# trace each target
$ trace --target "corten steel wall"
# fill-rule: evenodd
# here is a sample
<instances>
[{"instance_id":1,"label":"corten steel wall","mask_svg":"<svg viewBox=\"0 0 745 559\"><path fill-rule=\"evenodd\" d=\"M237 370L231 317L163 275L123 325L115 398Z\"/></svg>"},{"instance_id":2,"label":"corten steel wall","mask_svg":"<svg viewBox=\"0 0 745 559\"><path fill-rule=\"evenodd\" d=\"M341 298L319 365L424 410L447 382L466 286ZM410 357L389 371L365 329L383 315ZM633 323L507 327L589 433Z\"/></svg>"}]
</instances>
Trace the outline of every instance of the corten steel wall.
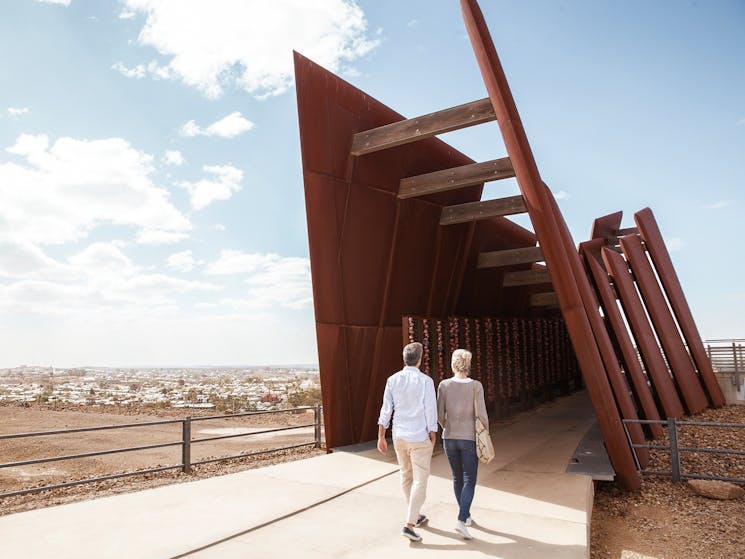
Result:
<instances>
[{"instance_id":1,"label":"corten steel wall","mask_svg":"<svg viewBox=\"0 0 745 559\"><path fill-rule=\"evenodd\" d=\"M350 156L352 134L402 120L402 116L304 57L295 54L295 73L315 312L327 445L331 447L369 440L375 436L381 397L387 376L401 368L402 315L443 316L479 307L485 313L517 312L528 296L513 288L506 297L498 288L497 271L474 272L478 251L533 246L536 236L501 217L484 222L439 226L441 207L480 200L482 185L416 198L398 199L399 179L474 162L436 137L358 157Z\"/></svg>"}]
</instances>

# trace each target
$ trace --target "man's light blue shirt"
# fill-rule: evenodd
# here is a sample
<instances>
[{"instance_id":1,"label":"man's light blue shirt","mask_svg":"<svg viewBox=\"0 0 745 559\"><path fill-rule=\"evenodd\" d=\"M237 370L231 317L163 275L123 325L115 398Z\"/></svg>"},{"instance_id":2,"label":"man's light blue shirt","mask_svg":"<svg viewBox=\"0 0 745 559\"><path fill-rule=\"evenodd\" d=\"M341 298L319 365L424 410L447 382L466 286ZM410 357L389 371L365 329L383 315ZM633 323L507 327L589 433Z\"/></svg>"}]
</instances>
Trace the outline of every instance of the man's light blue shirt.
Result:
<instances>
[{"instance_id":1,"label":"man's light blue shirt","mask_svg":"<svg viewBox=\"0 0 745 559\"><path fill-rule=\"evenodd\" d=\"M393 424L392 435L393 439L401 439L412 443L421 442L429 438L429 432L437 432L437 405L433 379L420 371L416 366L405 366L402 370L389 377L386 383L378 424L388 429L393 415Z\"/></svg>"}]
</instances>

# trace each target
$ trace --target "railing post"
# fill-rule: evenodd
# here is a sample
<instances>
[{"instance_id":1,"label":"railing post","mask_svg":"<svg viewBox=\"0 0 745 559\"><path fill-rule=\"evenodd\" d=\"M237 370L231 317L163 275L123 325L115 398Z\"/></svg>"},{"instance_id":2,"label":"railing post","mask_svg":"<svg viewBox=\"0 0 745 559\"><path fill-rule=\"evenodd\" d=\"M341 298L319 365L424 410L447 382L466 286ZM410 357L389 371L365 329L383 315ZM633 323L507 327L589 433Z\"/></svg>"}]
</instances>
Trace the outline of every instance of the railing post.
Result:
<instances>
[{"instance_id":1,"label":"railing post","mask_svg":"<svg viewBox=\"0 0 745 559\"><path fill-rule=\"evenodd\" d=\"M736 388L739 388L739 370L738 349L737 345L733 340L732 344L733 358L734 370L733 379L733 384Z\"/></svg>"},{"instance_id":2,"label":"railing post","mask_svg":"<svg viewBox=\"0 0 745 559\"><path fill-rule=\"evenodd\" d=\"M315 433L315 448L321 448L321 412L320 404L316 403L314 407L314 415L315 427L314 425Z\"/></svg>"},{"instance_id":3,"label":"railing post","mask_svg":"<svg viewBox=\"0 0 745 559\"><path fill-rule=\"evenodd\" d=\"M191 458L190 454L191 448L191 417L188 416L184 418L182 425L182 472L189 474L191 470Z\"/></svg>"},{"instance_id":4,"label":"railing post","mask_svg":"<svg viewBox=\"0 0 745 559\"><path fill-rule=\"evenodd\" d=\"M677 482L681 481L681 470L679 450L678 445L677 429L676 418L668 418L667 422L669 439L670 457L672 476L672 481Z\"/></svg>"}]
</instances>

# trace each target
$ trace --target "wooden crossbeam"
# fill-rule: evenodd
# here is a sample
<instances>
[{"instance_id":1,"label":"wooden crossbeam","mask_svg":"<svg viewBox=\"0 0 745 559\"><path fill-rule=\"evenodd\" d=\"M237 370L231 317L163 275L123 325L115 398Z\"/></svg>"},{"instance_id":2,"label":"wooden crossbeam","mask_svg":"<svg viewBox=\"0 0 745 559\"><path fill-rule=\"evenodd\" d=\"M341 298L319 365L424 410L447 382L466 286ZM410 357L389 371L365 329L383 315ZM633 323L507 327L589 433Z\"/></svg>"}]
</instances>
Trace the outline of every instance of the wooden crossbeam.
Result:
<instances>
[{"instance_id":1,"label":"wooden crossbeam","mask_svg":"<svg viewBox=\"0 0 745 559\"><path fill-rule=\"evenodd\" d=\"M449 225L491 218L501 216L523 213L527 211L523 197L519 195L510 197L484 201L473 202L457 205L443 207L439 225Z\"/></svg>"},{"instance_id":2,"label":"wooden crossbeam","mask_svg":"<svg viewBox=\"0 0 745 559\"><path fill-rule=\"evenodd\" d=\"M514 177L515 173L509 157L497 159L443 170L401 179L398 196L400 198L409 198L481 184L485 182Z\"/></svg>"},{"instance_id":3,"label":"wooden crossbeam","mask_svg":"<svg viewBox=\"0 0 745 559\"><path fill-rule=\"evenodd\" d=\"M495 120L494 110L489 98L479 100L414 118L393 123L355 134L352 141L351 154L358 156L393 147L451 131Z\"/></svg>"},{"instance_id":4,"label":"wooden crossbeam","mask_svg":"<svg viewBox=\"0 0 745 559\"><path fill-rule=\"evenodd\" d=\"M526 247L522 248L485 252L480 253L478 259L477 268L490 268L537 262L543 261L543 255L540 247Z\"/></svg>"},{"instance_id":5,"label":"wooden crossbeam","mask_svg":"<svg viewBox=\"0 0 745 559\"><path fill-rule=\"evenodd\" d=\"M531 294L529 297L529 306L559 306L558 295L554 292L546 292L542 293Z\"/></svg>"},{"instance_id":6,"label":"wooden crossbeam","mask_svg":"<svg viewBox=\"0 0 745 559\"><path fill-rule=\"evenodd\" d=\"M530 270L505 273L503 281L503 286L507 287L531 285L551 283L551 279L549 271L546 269L539 269L535 270Z\"/></svg>"}]
</instances>

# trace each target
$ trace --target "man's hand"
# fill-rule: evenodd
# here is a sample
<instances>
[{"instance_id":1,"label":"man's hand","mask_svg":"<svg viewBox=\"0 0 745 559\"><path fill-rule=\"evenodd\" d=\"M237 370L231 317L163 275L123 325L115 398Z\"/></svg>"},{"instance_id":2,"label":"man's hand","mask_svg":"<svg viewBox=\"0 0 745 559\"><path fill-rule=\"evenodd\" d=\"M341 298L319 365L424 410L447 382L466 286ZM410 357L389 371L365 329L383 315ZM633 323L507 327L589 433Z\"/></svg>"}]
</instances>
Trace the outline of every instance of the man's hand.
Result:
<instances>
[{"instance_id":1,"label":"man's hand","mask_svg":"<svg viewBox=\"0 0 745 559\"><path fill-rule=\"evenodd\" d=\"M384 438L379 437L378 440L377 444L377 448L382 454L386 454L387 452L387 442L385 438L383 437Z\"/></svg>"},{"instance_id":2,"label":"man's hand","mask_svg":"<svg viewBox=\"0 0 745 559\"><path fill-rule=\"evenodd\" d=\"M430 432L429 435L431 441L434 446L436 443L437 432Z\"/></svg>"}]
</instances>

